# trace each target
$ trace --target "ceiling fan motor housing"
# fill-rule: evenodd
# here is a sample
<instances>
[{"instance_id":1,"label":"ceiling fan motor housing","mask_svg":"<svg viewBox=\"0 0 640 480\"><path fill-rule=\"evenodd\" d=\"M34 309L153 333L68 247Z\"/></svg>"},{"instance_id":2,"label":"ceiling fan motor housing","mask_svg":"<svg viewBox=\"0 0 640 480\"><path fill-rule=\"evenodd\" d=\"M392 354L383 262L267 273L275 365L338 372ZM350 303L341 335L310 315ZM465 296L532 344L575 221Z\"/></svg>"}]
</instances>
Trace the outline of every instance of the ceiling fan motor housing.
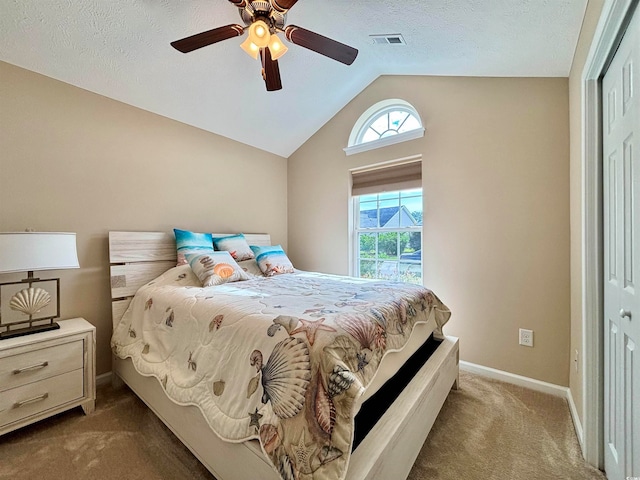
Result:
<instances>
[{"instance_id":1,"label":"ceiling fan motor housing","mask_svg":"<svg viewBox=\"0 0 640 480\"><path fill-rule=\"evenodd\" d=\"M275 31L282 31L286 22L286 13L281 13L274 9L269 1L246 1L242 0L239 2L233 1L238 6L240 15L246 26L249 26L257 20L262 20L270 27L271 33L275 33Z\"/></svg>"}]
</instances>

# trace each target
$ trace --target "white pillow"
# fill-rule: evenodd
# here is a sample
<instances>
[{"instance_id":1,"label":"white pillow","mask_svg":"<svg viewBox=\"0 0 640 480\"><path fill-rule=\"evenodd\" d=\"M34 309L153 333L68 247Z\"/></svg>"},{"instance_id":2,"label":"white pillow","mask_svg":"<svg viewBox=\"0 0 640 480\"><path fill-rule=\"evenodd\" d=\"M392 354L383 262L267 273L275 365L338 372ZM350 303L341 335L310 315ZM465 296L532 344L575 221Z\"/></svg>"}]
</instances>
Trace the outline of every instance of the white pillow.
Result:
<instances>
[{"instance_id":1,"label":"white pillow","mask_svg":"<svg viewBox=\"0 0 640 480\"><path fill-rule=\"evenodd\" d=\"M185 264L171 268L147 284L151 285L151 284L159 286L167 285L200 287L201 283L188 264Z\"/></svg>"},{"instance_id":2,"label":"white pillow","mask_svg":"<svg viewBox=\"0 0 640 480\"><path fill-rule=\"evenodd\" d=\"M244 272L227 251L221 251L198 255L186 255L187 260L193 271L201 282L203 287L213 286L231 282L246 280L251 278L248 274Z\"/></svg>"},{"instance_id":3,"label":"white pillow","mask_svg":"<svg viewBox=\"0 0 640 480\"><path fill-rule=\"evenodd\" d=\"M248 260L237 262L244 272L250 275L261 277L264 276L256 260L254 259Z\"/></svg>"}]
</instances>

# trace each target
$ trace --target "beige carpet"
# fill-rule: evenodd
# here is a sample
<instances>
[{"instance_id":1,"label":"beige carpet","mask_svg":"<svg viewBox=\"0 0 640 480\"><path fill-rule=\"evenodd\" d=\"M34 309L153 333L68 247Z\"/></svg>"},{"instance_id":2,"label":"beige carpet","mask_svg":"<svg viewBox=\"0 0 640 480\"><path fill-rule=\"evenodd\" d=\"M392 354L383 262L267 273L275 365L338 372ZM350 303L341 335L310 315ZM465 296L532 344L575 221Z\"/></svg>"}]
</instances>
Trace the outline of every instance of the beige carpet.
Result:
<instances>
[{"instance_id":1,"label":"beige carpet","mask_svg":"<svg viewBox=\"0 0 640 480\"><path fill-rule=\"evenodd\" d=\"M581 456L566 401L558 398L461 372L461 389L450 394L409 476L410 480L469 479L488 480L605 479L600 472L586 465ZM107 385L98 389L98 402L96 412L86 418L79 408L0 437L0 479L23 480L84 480L88 479L121 480L149 480L214 479L209 473L154 415L126 388L115 391Z\"/></svg>"}]
</instances>

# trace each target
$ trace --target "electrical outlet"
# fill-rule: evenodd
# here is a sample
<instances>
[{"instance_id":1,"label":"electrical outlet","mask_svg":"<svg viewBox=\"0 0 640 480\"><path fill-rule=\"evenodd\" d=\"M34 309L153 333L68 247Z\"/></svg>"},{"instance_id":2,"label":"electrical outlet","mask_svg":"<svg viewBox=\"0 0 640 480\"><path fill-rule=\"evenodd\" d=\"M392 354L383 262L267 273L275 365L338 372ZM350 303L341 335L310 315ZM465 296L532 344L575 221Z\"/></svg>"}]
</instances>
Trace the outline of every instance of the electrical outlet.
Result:
<instances>
[{"instance_id":1,"label":"electrical outlet","mask_svg":"<svg viewBox=\"0 0 640 480\"><path fill-rule=\"evenodd\" d=\"M533 332L532 330L522 329L523 328L519 329L519 344L525 346L533 347Z\"/></svg>"},{"instance_id":2,"label":"electrical outlet","mask_svg":"<svg viewBox=\"0 0 640 480\"><path fill-rule=\"evenodd\" d=\"M577 373L579 369L579 351L576 349L574 353L574 364L575 372Z\"/></svg>"}]
</instances>

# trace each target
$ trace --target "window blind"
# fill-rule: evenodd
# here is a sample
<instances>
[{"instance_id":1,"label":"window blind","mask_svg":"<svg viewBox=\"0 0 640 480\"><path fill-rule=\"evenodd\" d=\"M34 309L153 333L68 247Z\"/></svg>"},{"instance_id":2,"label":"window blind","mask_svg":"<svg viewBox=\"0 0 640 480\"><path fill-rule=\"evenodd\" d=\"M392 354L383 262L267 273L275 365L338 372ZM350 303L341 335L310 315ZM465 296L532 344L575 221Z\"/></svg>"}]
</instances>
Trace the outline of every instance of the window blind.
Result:
<instances>
[{"instance_id":1,"label":"window blind","mask_svg":"<svg viewBox=\"0 0 640 480\"><path fill-rule=\"evenodd\" d=\"M422 188L422 160L412 161L412 162L382 166L366 169L352 171L352 195L376 194L388 191L394 191L410 189Z\"/></svg>"}]
</instances>

